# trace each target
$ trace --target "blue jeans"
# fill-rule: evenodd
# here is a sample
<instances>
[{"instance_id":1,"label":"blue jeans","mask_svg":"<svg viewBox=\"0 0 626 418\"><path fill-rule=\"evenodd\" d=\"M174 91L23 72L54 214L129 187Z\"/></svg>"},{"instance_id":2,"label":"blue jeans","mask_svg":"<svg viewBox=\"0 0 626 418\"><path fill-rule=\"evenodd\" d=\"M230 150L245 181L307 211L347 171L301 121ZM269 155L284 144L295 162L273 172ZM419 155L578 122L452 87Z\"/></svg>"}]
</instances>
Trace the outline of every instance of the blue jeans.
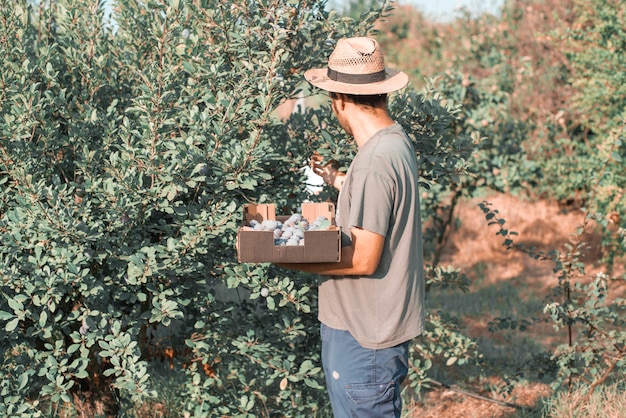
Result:
<instances>
[{"instance_id":1,"label":"blue jeans","mask_svg":"<svg viewBox=\"0 0 626 418\"><path fill-rule=\"evenodd\" d=\"M333 412L335 418L400 418L402 409L402 405L400 385L408 374L408 342L387 349L375 350L363 348L352 336L348 331L337 330L322 324L321 329L322 351L322 360L326 383Z\"/></svg>"}]
</instances>

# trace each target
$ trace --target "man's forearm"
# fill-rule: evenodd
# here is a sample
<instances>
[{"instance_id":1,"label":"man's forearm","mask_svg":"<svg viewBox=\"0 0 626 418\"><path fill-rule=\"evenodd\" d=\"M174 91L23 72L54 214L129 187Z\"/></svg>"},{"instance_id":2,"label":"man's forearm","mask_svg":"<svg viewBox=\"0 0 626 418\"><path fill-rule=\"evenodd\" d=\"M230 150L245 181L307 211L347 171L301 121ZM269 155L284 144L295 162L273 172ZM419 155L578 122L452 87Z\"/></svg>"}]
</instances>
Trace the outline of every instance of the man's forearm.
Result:
<instances>
[{"instance_id":1,"label":"man's forearm","mask_svg":"<svg viewBox=\"0 0 626 418\"><path fill-rule=\"evenodd\" d=\"M336 276L364 276L373 274L376 270L381 256L384 243L384 237L380 235L356 228L352 228L352 245L341 248L341 261L334 263L299 263L277 264L280 266L293 270Z\"/></svg>"}]
</instances>

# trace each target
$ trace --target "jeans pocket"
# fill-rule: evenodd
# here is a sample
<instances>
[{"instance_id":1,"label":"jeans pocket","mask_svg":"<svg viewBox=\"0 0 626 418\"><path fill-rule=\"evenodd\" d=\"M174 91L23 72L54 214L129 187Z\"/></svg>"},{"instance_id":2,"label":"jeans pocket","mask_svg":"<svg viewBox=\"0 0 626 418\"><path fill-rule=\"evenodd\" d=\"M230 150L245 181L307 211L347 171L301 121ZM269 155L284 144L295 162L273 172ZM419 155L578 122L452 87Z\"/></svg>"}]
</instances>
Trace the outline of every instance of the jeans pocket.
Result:
<instances>
[{"instance_id":1,"label":"jeans pocket","mask_svg":"<svg viewBox=\"0 0 626 418\"><path fill-rule=\"evenodd\" d=\"M390 382L365 384L350 384L345 386L347 396L353 405L354 417L395 417L395 381Z\"/></svg>"}]
</instances>

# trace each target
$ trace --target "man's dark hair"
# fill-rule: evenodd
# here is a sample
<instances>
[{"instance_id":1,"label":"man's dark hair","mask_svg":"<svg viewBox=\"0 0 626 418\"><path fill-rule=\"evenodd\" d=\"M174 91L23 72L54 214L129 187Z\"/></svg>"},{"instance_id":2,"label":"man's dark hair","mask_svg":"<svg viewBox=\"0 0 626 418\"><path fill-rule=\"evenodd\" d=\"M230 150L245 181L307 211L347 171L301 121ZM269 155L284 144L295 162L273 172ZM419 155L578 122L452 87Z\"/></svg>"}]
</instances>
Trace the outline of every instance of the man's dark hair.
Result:
<instances>
[{"instance_id":1,"label":"man's dark hair","mask_svg":"<svg viewBox=\"0 0 626 418\"><path fill-rule=\"evenodd\" d=\"M348 99L356 104L364 106L372 107L376 107L385 106L387 99L387 94L373 95L362 95L344 94ZM338 94L330 91L330 98L336 99Z\"/></svg>"}]
</instances>

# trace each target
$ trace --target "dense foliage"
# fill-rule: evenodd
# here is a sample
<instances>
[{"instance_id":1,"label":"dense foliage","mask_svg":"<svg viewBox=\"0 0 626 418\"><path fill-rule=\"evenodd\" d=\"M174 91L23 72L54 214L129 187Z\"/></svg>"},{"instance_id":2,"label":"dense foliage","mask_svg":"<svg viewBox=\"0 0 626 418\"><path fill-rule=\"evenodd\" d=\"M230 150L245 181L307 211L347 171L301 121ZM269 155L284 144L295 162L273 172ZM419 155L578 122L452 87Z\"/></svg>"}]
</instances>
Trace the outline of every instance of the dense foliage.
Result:
<instances>
[{"instance_id":1,"label":"dense foliage","mask_svg":"<svg viewBox=\"0 0 626 418\"><path fill-rule=\"evenodd\" d=\"M1 7L0 146L0 237L2 349L1 414L31 416L51 411L87 392L103 397L113 414L156 398L149 361L162 350L176 350L176 367L185 375L177 381L184 404L179 407L195 416L266 415L285 410L303 416L327 408L321 379L313 277L291 277L271 266L237 264L234 242L244 202L274 202L286 212L295 211L304 199L325 199L308 195L302 168L315 149L325 155L350 150L326 106L295 115L286 123L275 116L279 104L300 94L303 69L324 64L336 38L367 32L379 13L388 13L387 5L358 22L327 12L321 1L122 1L115 3L114 22L105 22L103 4L60 0L36 5L22 1ZM408 92L399 99L404 121L411 126L424 168L424 183L439 182L462 170L472 140L451 130L458 107L439 104L432 91ZM449 345L461 359L468 355L463 338Z\"/></svg>"},{"instance_id":2,"label":"dense foliage","mask_svg":"<svg viewBox=\"0 0 626 418\"><path fill-rule=\"evenodd\" d=\"M294 275L270 265L238 264L234 245L243 203L275 202L283 213L296 212L301 201L334 199L331 189L311 196L303 169L314 150L346 165L356 150L331 116L330 107L303 82L303 70L324 64L338 37L370 33L376 28L392 62L411 72L414 85L391 97L390 110L411 135L420 162L429 289L456 286L467 291L469 282L462 273L440 263L441 251L454 220L457 201L491 190L569 200L583 193L589 219L605 226L607 257L614 261L624 254L624 232L612 227L625 217L623 141L618 112L591 113L597 100L590 94L573 98L571 110L591 117L536 120L551 111L533 109L532 118L521 115L532 65L518 54L515 28L524 26L523 2L508 2L500 22L495 16L460 17L455 31L426 24L412 13L395 13L388 3L353 2L349 18L328 10L325 0L117 0L111 21L106 21L104 5L96 0L34 2L20 0L0 5L0 326L5 334L0 343L0 414L10 416L56 416L63 406L97 398L107 409L97 414L138 413L140 406L161 399L166 386L175 386L176 413L192 416L301 416L330 415L320 368L315 276ZM622 302L605 304L605 276L585 284L578 251L584 244L579 242L567 255L530 254L554 261L561 290L568 292L565 303L547 305L556 326L589 325L608 337L600 341L590 338L557 354L558 379L606 373L598 348L624 347ZM605 108L623 108L623 55L609 53L624 50L623 14L607 0L578 4L595 25L576 24L573 31L550 35L563 41L573 68L563 64L557 83L548 81L554 73L542 74L544 85L585 87L591 78L615 96ZM428 383L433 365L485 365L474 341L463 334L457 320L437 310L430 312L427 330L411 347L410 397ZM407 60L403 48L418 30L425 39L409 58L433 52L418 64ZM498 224L506 245L514 248L514 238L493 209L484 205L487 220ZM317 105L285 113L280 110L302 96ZM624 371L623 352L618 352L612 370ZM590 68L598 56L607 56L605 67ZM464 42L446 42L447 36L468 37ZM457 45L464 51L451 59ZM574 370L579 359L583 373Z\"/></svg>"}]
</instances>

